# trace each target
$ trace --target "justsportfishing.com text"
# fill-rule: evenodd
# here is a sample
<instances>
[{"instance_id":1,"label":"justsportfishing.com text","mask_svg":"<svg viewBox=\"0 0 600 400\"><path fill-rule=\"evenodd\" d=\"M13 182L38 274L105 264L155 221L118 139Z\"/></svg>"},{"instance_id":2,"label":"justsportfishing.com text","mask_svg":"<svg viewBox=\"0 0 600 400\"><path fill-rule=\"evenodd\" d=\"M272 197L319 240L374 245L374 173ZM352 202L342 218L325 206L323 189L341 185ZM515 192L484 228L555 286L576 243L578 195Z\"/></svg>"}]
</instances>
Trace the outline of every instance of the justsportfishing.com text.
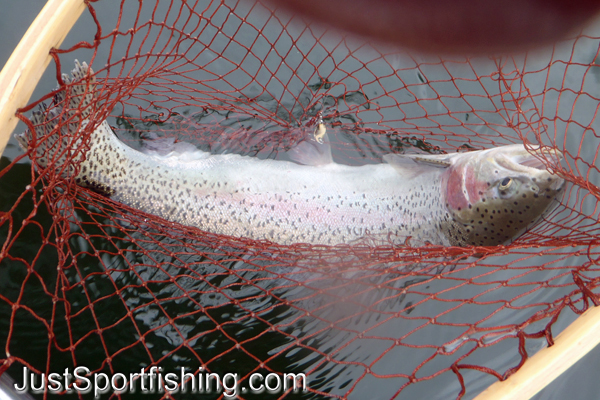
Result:
<instances>
[{"instance_id":1,"label":"justsportfishing.com text","mask_svg":"<svg viewBox=\"0 0 600 400\"><path fill-rule=\"evenodd\" d=\"M162 367L153 366L148 369L141 368L140 372L130 373L123 373L117 372L110 374L99 372L91 373L90 369L84 366L79 366L71 370L67 368L61 373L57 372L37 374L24 367L20 383L15 383L14 388L19 392L39 393L43 392L56 393L68 392L93 393L95 398L106 392L123 393L162 393L166 392L175 393L223 393L224 397L230 398L249 392L259 394L266 391L270 393L281 393L290 389L294 392L307 390L307 376L303 373L253 373L241 381L240 374L236 373L229 373L221 374L205 372L201 366L195 373L182 367L173 371L163 371Z\"/></svg>"}]
</instances>

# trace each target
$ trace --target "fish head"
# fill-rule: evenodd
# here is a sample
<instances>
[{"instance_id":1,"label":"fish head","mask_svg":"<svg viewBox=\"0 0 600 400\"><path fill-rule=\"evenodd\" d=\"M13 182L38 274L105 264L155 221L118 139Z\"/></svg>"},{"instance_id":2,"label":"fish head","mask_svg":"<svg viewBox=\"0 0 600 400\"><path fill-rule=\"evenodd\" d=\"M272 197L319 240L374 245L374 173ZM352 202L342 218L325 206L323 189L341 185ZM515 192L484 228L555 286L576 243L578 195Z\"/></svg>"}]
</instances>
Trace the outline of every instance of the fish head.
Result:
<instances>
[{"instance_id":1,"label":"fish head","mask_svg":"<svg viewBox=\"0 0 600 400\"><path fill-rule=\"evenodd\" d=\"M444 173L442 181L445 204L458 227L457 243L467 245L490 246L502 244L513 241L546 214L553 210L558 203L557 197L562 191L565 185L564 179L548 171L542 159L547 158L562 159L562 153L558 150L533 146L528 149L523 145L509 145L487 150L458 154Z\"/></svg>"}]
</instances>

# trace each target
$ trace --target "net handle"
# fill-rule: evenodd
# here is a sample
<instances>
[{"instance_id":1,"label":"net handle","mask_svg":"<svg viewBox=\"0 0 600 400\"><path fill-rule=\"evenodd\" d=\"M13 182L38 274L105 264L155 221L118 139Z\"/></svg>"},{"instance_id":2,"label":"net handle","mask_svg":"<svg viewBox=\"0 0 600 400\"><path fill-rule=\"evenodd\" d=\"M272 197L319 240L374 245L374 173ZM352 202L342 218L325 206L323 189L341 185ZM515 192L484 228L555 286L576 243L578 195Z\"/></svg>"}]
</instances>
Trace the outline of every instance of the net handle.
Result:
<instances>
[{"instance_id":1,"label":"net handle","mask_svg":"<svg viewBox=\"0 0 600 400\"><path fill-rule=\"evenodd\" d=\"M526 400L531 398L569 368L590 351L600 342L600 307L593 307L580 316L556 337L554 345L541 350L528 359L519 370L504 381L495 382L473 400Z\"/></svg>"},{"instance_id":2,"label":"net handle","mask_svg":"<svg viewBox=\"0 0 600 400\"><path fill-rule=\"evenodd\" d=\"M15 114L18 108L25 106L29 100L35 88L51 59L50 50L59 47L62 42L74 24L87 6L84 0L49 0L32 23L0 73L0 156L2 155L11 134L18 123L18 119Z\"/></svg>"}]
</instances>

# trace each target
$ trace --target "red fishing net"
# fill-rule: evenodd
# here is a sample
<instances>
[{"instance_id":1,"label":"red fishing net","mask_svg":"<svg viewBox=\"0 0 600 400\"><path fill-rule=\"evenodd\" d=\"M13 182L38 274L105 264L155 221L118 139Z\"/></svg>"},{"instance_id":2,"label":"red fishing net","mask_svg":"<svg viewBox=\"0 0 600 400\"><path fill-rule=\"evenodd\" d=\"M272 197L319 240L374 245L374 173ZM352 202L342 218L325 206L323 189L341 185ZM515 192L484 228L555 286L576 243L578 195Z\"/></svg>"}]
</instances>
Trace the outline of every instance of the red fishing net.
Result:
<instances>
[{"instance_id":1,"label":"red fishing net","mask_svg":"<svg viewBox=\"0 0 600 400\"><path fill-rule=\"evenodd\" d=\"M119 8L112 2L92 2L62 48L53 52L55 72L71 71L74 58L90 63L99 82L93 124L106 117L118 136L134 148L147 135L173 137L214 153L231 152L265 158L280 158L322 118L328 129L337 162L356 165L380 162L383 154L415 150L439 153L481 149L513 143L539 143L560 149L566 158L559 164L547 159L548 167L570 182L558 208L510 246L467 248L384 246L286 246L210 234L128 208L62 177L54 168L35 168L35 150L0 165L0 344L0 368L19 380L24 367L39 376L82 366L109 377L160 368L163 374L184 370L203 380L209 374L237 373L238 397L345 398L441 398L473 397L490 384L515 372L531 354L551 343L556 333L589 307L599 303L598 238L598 136L595 119L598 108L600 69L596 64L600 35L587 32L550 48L523 55L472 59L419 56L336 32L260 3L161 1L156 3L122 1ZM18 116L32 128L31 113L43 101L50 107L57 90L23 108ZM258 394L248 389L254 373L276 376L253 382L274 389ZM294 391L286 374L305 374L306 391ZM77 123L77 112L56 121L55 133L66 123ZM226 397L212 382L211 397ZM139 394L142 377L132 377ZM89 138L90 126L77 135ZM104 396L128 396L111 390Z\"/></svg>"}]
</instances>

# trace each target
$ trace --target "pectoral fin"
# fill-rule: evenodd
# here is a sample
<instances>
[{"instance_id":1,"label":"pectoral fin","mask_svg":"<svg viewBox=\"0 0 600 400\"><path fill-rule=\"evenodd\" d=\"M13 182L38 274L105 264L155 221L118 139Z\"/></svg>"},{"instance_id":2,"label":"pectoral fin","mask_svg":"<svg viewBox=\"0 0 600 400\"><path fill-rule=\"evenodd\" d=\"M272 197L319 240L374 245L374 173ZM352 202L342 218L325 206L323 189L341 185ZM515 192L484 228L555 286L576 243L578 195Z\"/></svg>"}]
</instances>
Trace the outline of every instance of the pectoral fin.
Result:
<instances>
[{"instance_id":1,"label":"pectoral fin","mask_svg":"<svg viewBox=\"0 0 600 400\"><path fill-rule=\"evenodd\" d=\"M432 166L442 168L448 167L452 165L452 159L453 159L452 155L444 154L430 155L432 154L409 154L407 155L402 155L405 157L411 158L414 162L422 164L426 164Z\"/></svg>"},{"instance_id":2,"label":"pectoral fin","mask_svg":"<svg viewBox=\"0 0 600 400\"><path fill-rule=\"evenodd\" d=\"M452 157L449 155L432 155L410 154L396 154L392 153L383 156L383 160L389 164L400 174L409 179L432 171L432 169L445 168L449 167L452 163Z\"/></svg>"}]
</instances>

